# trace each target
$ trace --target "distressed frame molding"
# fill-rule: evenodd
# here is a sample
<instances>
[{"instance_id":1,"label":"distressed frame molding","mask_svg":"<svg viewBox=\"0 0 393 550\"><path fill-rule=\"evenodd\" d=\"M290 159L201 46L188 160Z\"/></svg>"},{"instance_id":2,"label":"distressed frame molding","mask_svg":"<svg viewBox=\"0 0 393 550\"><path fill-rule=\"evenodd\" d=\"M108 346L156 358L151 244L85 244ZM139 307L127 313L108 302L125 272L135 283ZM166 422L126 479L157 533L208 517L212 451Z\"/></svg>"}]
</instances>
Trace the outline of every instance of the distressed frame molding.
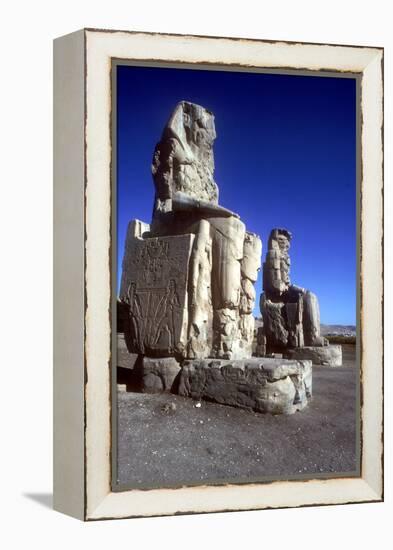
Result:
<instances>
[{"instance_id":1,"label":"distressed frame molding","mask_svg":"<svg viewBox=\"0 0 393 550\"><path fill-rule=\"evenodd\" d=\"M383 497L383 206L383 48L278 42L257 40L86 29L55 40L55 246L60 250L55 268L55 435L55 509L85 520L255 509L381 501ZM360 193L361 215L360 231L361 361L361 430L362 452L360 477L302 481L283 481L238 485L185 487L174 489L130 490L119 492L111 491L111 177L111 67L113 59L152 63L156 62L218 65L226 67L361 73L361 172ZM71 290L61 274L67 260L61 251L65 246L70 257L70 246L78 249L79 255L72 272L80 284ZM65 304L58 298L66 289L69 294L69 314L64 321ZM64 200L69 203L69 216L61 215ZM70 221L75 223L71 237L68 231ZM74 197L64 198L65 187ZM71 332L74 320L80 330ZM81 316L81 303L84 308L84 320ZM80 107L75 114L74 102ZM64 80L64 73L72 76Z\"/></svg>"}]
</instances>

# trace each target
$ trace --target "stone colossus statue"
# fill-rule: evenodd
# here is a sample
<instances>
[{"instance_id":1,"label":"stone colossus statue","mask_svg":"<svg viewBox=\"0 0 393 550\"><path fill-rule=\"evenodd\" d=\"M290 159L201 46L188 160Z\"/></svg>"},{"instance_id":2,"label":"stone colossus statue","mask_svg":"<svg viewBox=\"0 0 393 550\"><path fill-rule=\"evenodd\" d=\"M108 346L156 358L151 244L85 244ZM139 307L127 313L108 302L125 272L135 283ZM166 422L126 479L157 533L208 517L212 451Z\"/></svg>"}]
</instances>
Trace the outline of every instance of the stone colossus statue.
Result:
<instances>
[{"instance_id":1,"label":"stone colossus statue","mask_svg":"<svg viewBox=\"0 0 393 550\"><path fill-rule=\"evenodd\" d=\"M320 335L320 317L318 300L315 294L303 288L291 284L290 277L290 262L289 251L292 235L288 230L281 228L276 228L271 231L268 243L268 249L263 267L263 286L264 292L261 296L260 305L263 318L263 331L266 337L267 352L282 351L288 348L301 348L305 346L319 347L328 345L328 341Z\"/></svg>"},{"instance_id":2,"label":"stone colossus statue","mask_svg":"<svg viewBox=\"0 0 393 550\"><path fill-rule=\"evenodd\" d=\"M254 332L254 319L252 313L255 301L254 285L260 265L262 246L260 238L255 234L248 232L237 214L219 205L218 200L218 187L214 179L214 165L213 144L216 137L214 115L203 107L183 100L177 105L164 129L153 155L152 170L155 187L155 197L151 226L144 225L143 237L147 240L169 238L182 235L194 235L189 265L182 269L188 271L187 286L187 307L183 308L181 325L187 324L187 334L181 329L177 351L184 357L214 357L231 359L250 356ZM127 293L130 282L127 273L128 255L123 264L122 300L128 302ZM141 321L134 321L140 327Z\"/></svg>"}]
</instances>

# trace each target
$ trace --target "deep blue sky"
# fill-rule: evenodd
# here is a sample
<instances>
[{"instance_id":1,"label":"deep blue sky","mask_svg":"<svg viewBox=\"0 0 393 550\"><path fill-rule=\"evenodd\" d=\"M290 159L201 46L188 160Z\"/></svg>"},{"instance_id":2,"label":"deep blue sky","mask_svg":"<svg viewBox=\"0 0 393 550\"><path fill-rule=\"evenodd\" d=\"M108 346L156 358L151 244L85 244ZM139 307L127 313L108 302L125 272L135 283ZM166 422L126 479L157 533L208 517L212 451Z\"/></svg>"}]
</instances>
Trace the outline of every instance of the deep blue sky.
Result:
<instances>
[{"instance_id":1,"label":"deep blue sky","mask_svg":"<svg viewBox=\"0 0 393 550\"><path fill-rule=\"evenodd\" d=\"M291 282L312 290L319 297L322 323L355 324L356 320L356 81L352 78L286 75L147 67L117 66L117 183L118 235L118 277L120 277L125 235L129 220L137 218L150 223L154 193L154 186L151 174L152 154L171 112L179 100L187 100L203 105L214 113L217 135L214 149L216 169L215 178L220 190L219 203L238 213L248 229L260 235L263 242L263 259L266 252L269 233L273 227L285 227L293 233L291 249ZM254 313L259 316L259 297L262 277L261 272L256 286L258 299Z\"/></svg>"}]
</instances>

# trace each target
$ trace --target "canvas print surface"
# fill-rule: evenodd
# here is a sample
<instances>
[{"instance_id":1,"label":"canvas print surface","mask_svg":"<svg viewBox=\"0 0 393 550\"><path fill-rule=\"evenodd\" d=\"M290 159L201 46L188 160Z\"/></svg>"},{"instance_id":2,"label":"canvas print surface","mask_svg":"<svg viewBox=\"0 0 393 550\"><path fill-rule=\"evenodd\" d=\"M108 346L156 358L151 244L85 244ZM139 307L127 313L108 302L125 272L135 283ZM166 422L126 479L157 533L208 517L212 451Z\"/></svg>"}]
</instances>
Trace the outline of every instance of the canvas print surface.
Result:
<instances>
[{"instance_id":1,"label":"canvas print surface","mask_svg":"<svg viewBox=\"0 0 393 550\"><path fill-rule=\"evenodd\" d=\"M112 480L113 490L206 484L358 476L360 459L359 420L358 231L357 183L358 179L358 81L355 75L285 74L199 68L152 67L113 63L113 215L113 377L112 410L113 417Z\"/></svg>"}]
</instances>

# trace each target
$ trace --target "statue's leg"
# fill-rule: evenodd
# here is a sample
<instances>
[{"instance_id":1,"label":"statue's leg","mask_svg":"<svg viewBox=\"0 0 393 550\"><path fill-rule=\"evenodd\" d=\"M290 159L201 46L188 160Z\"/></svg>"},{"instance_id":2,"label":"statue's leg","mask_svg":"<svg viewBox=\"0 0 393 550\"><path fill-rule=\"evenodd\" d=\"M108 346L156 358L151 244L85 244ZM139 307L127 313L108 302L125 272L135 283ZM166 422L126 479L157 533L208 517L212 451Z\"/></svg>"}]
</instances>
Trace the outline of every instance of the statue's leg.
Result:
<instances>
[{"instance_id":1,"label":"statue's leg","mask_svg":"<svg viewBox=\"0 0 393 550\"><path fill-rule=\"evenodd\" d=\"M261 265L262 243L260 238L255 234L250 232L246 232L243 247L243 257L241 261L241 290L239 310L239 327L241 340L241 344L247 356L251 356L253 352L253 348L255 327L255 321L253 311L255 305L256 293L254 284L257 280L259 270ZM261 345L258 350L262 351Z\"/></svg>"},{"instance_id":2,"label":"statue's leg","mask_svg":"<svg viewBox=\"0 0 393 550\"><path fill-rule=\"evenodd\" d=\"M210 223L206 220L201 220L191 229L195 236L192 254L190 260L190 267L188 287L189 297L188 352L187 356L190 358L205 358L211 356L212 338L212 309L211 286L212 258L212 241L210 233Z\"/></svg>"},{"instance_id":3,"label":"statue's leg","mask_svg":"<svg viewBox=\"0 0 393 550\"><path fill-rule=\"evenodd\" d=\"M238 356L237 348L240 340L238 323L239 313L239 306L241 291L241 267L240 262L243 256L243 248L245 233L245 225L238 219L233 217L227 218L209 218L211 228L213 260L212 279L213 321L214 340L213 345L215 356L230 359Z\"/></svg>"},{"instance_id":4,"label":"statue's leg","mask_svg":"<svg viewBox=\"0 0 393 550\"><path fill-rule=\"evenodd\" d=\"M238 219L234 217L225 218L221 217L218 218L208 218L212 229L213 245L213 306L219 308L228 308L233 309L238 307L240 297L241 279L240 262L243 256L243 246L245 234L245 225Z\"/></svg>"},{"instance_id":5,"label":"statue's leg","mask_svg":"<svg viewBox=\"0 0 393 550\"><path fill-rule=\"evenodd\" d=\"M318 299L316 295L310 291L306 291L304 295L303 302L304 307L303 316L304 342L306 346L322 346L327 345L327 340L320 335L320 315Z\"/></svg>"},{"instance_id":6,"label":"statue's leg","mask_svg":"<svg viewBox=\"0 0 393 550\"><path fill-rule=\"evenodd\" d=\"M297 302L289 302L285 304L285 308L287 328L289 332L288 339L288 346L293 348L298 347L303 347L304 345L303 319L304 301L303 294L299 293Z\"/></svg>"},{"instance_id":7,"label":"statue's leg","mask_svg":"<svg viewBox=\"0 0 393 550\"><path fill-rule=\"evenodd\" d=\"M273 302L263 293L260 299L260 308L263 318L263 331L266 337L266 350L268 354L276 352L280 352L288 346L289 334L288 328L284 316L285 304L282 302Z\"/></svg>"}]
</instances>

